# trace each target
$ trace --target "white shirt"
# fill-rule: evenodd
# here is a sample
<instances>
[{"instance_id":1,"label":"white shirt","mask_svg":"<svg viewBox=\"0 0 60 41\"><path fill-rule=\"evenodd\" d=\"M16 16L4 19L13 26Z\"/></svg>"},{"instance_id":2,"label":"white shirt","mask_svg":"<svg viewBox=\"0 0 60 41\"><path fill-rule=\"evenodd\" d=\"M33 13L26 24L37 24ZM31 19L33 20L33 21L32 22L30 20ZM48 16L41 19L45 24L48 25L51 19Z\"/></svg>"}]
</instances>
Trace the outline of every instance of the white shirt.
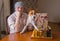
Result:
<instances>
[{"instance_id":1,"label":"white shirt","mask_svg":"<svg viewBox=\"0 0 60 41\"><path fill-rule=\"evenodd\" d=\"M13 13L13 14L9 16L7 20L9 28L10 28L10 33L15 33L14 25L16 18L16 12ZM20 24L21 23L19 30L20 28L20 32L23 28L24 22L25 17L27 17L27 14L25 12L23 16L20 20Z\"/></svg>"}]
</instances>

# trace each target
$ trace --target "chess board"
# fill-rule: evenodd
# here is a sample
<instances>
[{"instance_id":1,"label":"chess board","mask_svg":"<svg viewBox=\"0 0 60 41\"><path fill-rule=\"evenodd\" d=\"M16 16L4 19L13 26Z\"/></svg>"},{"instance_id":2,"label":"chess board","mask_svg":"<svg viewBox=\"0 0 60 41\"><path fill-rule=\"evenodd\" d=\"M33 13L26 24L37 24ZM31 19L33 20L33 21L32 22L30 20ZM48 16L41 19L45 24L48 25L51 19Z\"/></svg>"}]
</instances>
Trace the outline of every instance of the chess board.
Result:
<instances>
[{"instance_id":1,"label":"chess board","mask_svg":"<svg viewBox=\"0 0 60 41\"><path fill-rule=\"evenodd\" d=\"M32 34L31 37L32 38L41 38L52 39L52 34L51 30L45 31L40 32L34 29Z\"/></svg>"}]
</instances>

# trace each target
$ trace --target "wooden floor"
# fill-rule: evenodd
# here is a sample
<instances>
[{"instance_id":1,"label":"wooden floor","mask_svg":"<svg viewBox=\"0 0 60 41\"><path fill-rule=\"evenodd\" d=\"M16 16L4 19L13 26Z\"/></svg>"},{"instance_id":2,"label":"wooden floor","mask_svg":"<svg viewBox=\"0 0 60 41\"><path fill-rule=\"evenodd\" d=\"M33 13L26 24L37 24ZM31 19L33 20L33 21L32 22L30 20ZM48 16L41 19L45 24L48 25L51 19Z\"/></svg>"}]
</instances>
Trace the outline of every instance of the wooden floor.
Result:
<instances>
[{"instance_id":1,"label":"wooden floor","mask_svg":"<svg viewBox=\"0 0 60 41\"><path fill-rule=\"evenodd\" d=\"M31 39L31 37L30 37L32 33L27 32L23 35L24 37L15 36L18 38L20 38L20 40L18 41L22 40L27 41L25 40L29 41L60 41L60 25L57 23L50 23L49 21L49 26L51 26L53 35L53 39ZM7 38L5 38L3 39L2 40L2 41L6 41L7 40L3 40L5 39ZM22 39L23 38L27 39L26 40ZM18 34L19 36L19 33Z\"/></svg>"}]
</instances>

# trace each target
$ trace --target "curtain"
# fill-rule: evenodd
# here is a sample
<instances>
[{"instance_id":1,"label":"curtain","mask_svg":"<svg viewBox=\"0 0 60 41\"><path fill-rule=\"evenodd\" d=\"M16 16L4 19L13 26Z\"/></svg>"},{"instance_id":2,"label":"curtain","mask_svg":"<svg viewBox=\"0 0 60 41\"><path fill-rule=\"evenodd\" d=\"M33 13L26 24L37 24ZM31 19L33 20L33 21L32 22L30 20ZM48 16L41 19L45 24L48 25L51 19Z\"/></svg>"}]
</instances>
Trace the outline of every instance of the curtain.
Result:
<instances>
[{"instance_id":1,"label":"curtain","mask_svg":"<svg viewBox=\"0 0 60 41\"><path fill-rule=\"evenodd\" d=\"M3 0L0 0L0 30L3 30L4 24L4 4Z\"/></svg>"}]
</instances>

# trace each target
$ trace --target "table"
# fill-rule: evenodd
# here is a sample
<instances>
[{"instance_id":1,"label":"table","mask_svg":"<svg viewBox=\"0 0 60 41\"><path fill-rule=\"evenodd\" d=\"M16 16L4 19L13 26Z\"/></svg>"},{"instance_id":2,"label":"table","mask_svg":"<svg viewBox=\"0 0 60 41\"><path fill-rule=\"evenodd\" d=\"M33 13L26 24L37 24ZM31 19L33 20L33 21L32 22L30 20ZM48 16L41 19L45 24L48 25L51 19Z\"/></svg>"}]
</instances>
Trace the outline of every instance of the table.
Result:
<instances>
[{"instance_id":1,"label":"table","mask_svg":"<svg viewBox=\"0 0 60 41\"><path fill-rule=\"evenodd\" d=\"M54 36L55 35L53 39L41 39L31 38L32 31L28 31L30 32L26 32L23 34L17 33L6 35L3 39L2 37L1 41L60 41L60 36L59 32L54 32Z\"/></svg>"}]
</instances>

